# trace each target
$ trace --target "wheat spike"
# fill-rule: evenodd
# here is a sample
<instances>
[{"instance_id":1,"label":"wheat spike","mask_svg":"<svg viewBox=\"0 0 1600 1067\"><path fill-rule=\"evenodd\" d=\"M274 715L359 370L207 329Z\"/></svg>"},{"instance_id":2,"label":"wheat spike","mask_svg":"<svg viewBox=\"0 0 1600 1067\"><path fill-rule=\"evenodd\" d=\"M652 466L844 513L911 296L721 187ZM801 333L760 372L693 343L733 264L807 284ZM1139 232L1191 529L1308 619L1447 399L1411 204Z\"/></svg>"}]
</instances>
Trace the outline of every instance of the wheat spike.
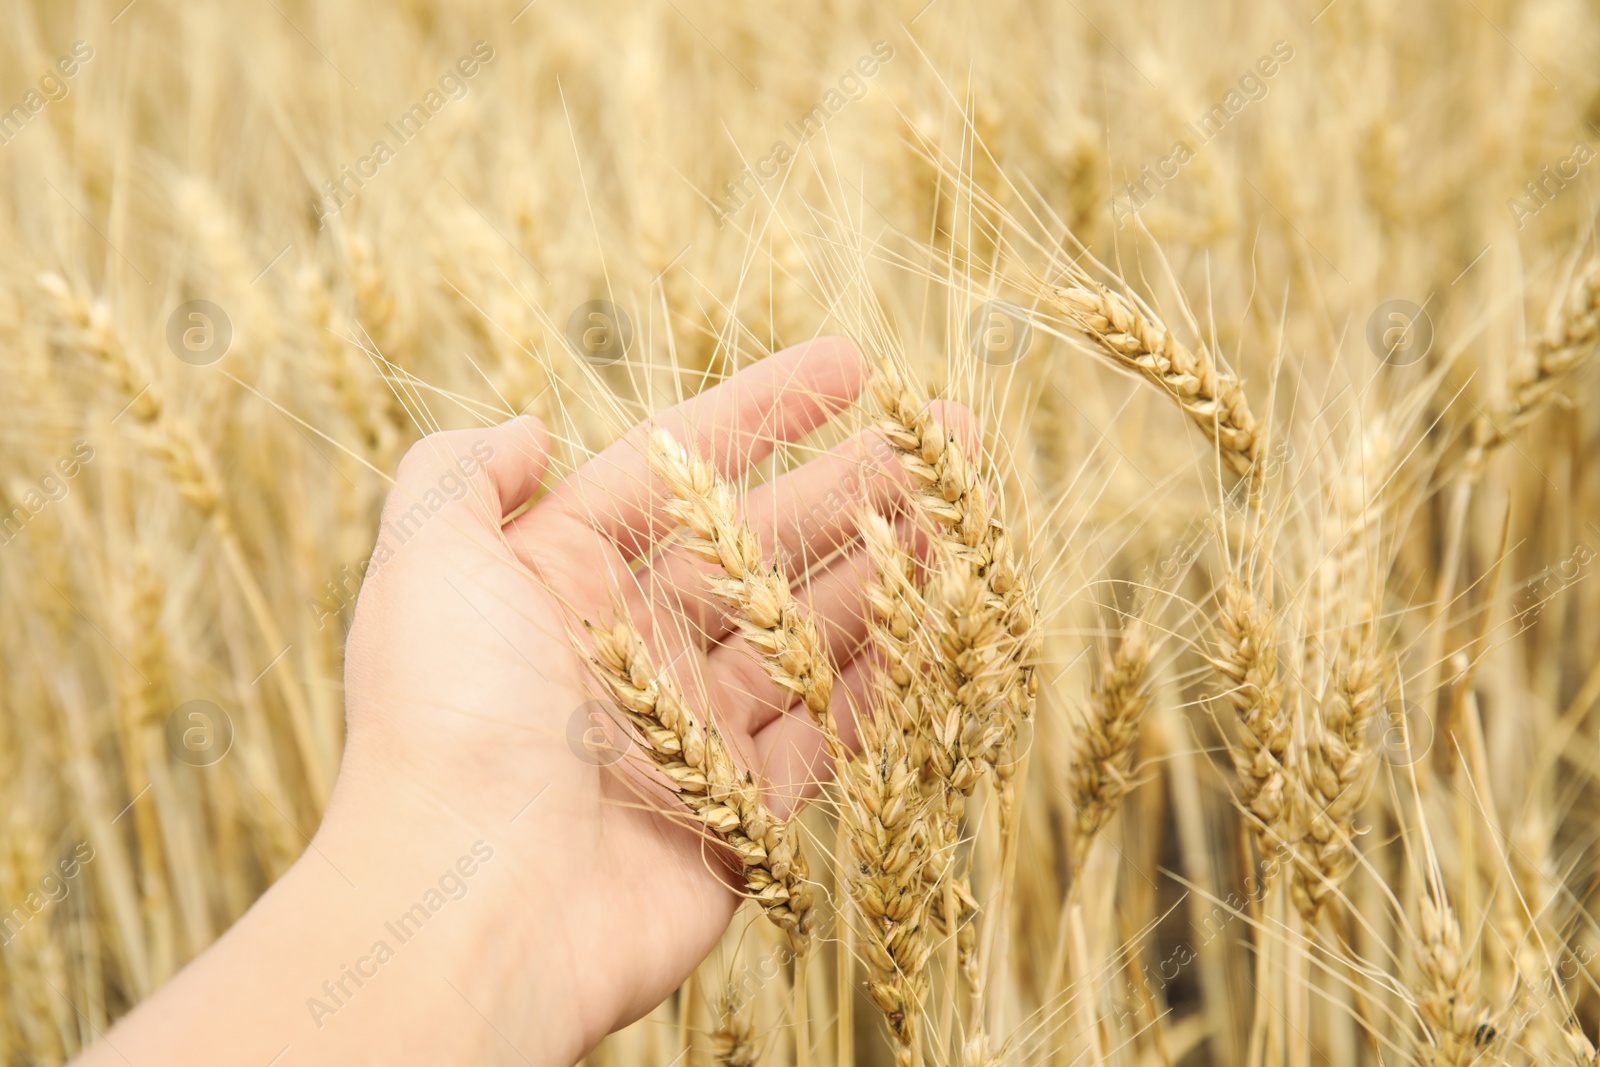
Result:
<instances>
[{"instance_id":1,"label":"wheat spike","mask_svg":"<svg viewBox=\"0 0 1600 1067\"><path fill-rule=\"evenodd\" d=\"M124 410L136 420L140 439L147 453L163 466L180 495L203 518L210 522L251 613L267 645L278 650L288 645L269 608L258 579L247 565L244 547L224 501L216 463L190 424L166 408L157 382L126 347L114 327L108 306L102 301L89 301L57 274L42 273L36 281L52 301L58 345L88 354L128 400ZM313 724L311 708L299 684L286 670L274 675L288 705L292 730L303 761L314 804L321 807L332 790L333 758L323 747Z\"/></svg>"},{"instance_id":2,"label":"wheat spike","mask_svg":"<svg viewBox=\"0 0 1600 1067\"><path fill-rule=\"evenodd\" d=\"M738 769L730 749L714 727L702 726L670 678L653 670L642 639L631 622L621 616L607 628L588 626L593 639L595 672L639 734L644 752L666 779L669 787L702 825L737 855L750 893L774 923L784 930L797 954L805 951L812 923L813 891L807 880L808 870L793 828L767 810L749 773Z\"/></svg>"},{"instance_id":3,"label":"wheat spike","mask_svg":"<svg viewBox=\"0 0 1600 1067\"><path fill-rule=\"evenodd\" d=\"M226 514L220 511L221 483L213 461L191 426L166 408L160 386L123 345L111 321L110 309L103 301L91 301L71 288L58 274L44 273L38 277L39 286L51 300L57 328L57 340L64 347L87 353L114 385L118 394L127 401L126 412L138 422L142 445L166 470L180 494L201 515L226 525Z\"/></svg>"},{"instance_id":4,"label":"wheat spike","mask_svg":"<svg viewBox=\"0 0 1600 1067\"><path fill-rule=\"evenodd\" d=\"M692 454L665 431L657 430L651 437L650 466L668 487L667 512L691 531L683 545L697 557L722 568L724 575L707 575L714 594L738 610L740 633L762 656L766 672L780 687L799 696L824 733L837 758L843 750L829 712L833 673L815 625L793 599L788 580L777 563L766 567L756 536L739 517L735 493L701 457Z\"/></svg>"},{"instance_id":5,"label":"wheat spike","mask_svg":"<svg viewBox=\"0 0 1600 1067\"><path fill-rule=\"evenodd\" d=\"M1261 437L1241 382L1220 369L1204 344L1194 351L1181 344L1163 324L1146 314L1127 299L1105 287L1085 280L1085 284L1047 288L1046 294L1072 325L1086 334L1118 365L1136 371L1172 396L1195 423L1220 450L1223 460L1235 474L1244 475L1254 465Z\"/></svg>"},{"instance_id":6,"label":"wheat spike","mask_svg":"<svg viewBox=\"0 0 1600 1067\"><path fill-rule=\"evenodd\" d=\"M1010 531L995 514L980 470L942 426L938 425L898 372L885 367L869 387L879 412L876 424L911 480L919 509L933 520L938 539L938 568L926 591L932 619L943 619L946 631L933 645L944 665L938 672L950 700L927 715L946 758L939 770L955 789L970 793L973 783L954 747L970 723L979 723L977 744L963 746L993 766L1006 791L1012 767L1008 754L1018 724L1031 718L1038 690L1032 664L1039 651L1038 609L1028 576L1017 564ZM992 736L989 727L997 722L1000 733Z\"/></svg>"},{"instance_id":7,"label":"wheat spike","mask_svg":"<svg viewBox=\"0 0 1600 1067\"><path fill-rule=\"evenodd\" d=\"M1477 962L1464 954L1459 923L1448 903L1429 894L1420 898L1420 924L1414 949L1423 985L1417 997L1417 1006L1425 1026L1417 1042L1418 1059L1427 1067L1466 1067L1479 1059L1483 1052L1484 1023L1487 1017L1478 997L1479 972Z\"/></svg>"},{"instance_id":8,"label":"wheat spike","mask_svg":"<svg viewBox=\"0 0 1600 1067\"><path fill-rule=\"evenodd\" d=\"M709 1049L712 1061L724 1067L753 1067L760 1054L754 1036L755 1030L749 1007L731 985L724 993L717 1010L718 1023L709 1036Z\"/></svg>"},{"instance_id":9,"label":"wheat spike","mask_svg":"<svg viewBox=\"0 0 1600 1067\"><path fill-rule=\"evenodd\" d=\"M892 720L865 730L870 736L860 758L849 765L844 783L847 801L841 817L847 819L853 860L846 869L850 895L859 910L864 931L861 946L867 969L867 992L888 1023L898 1064L907 1067L915 1060L919 1018L928 987L927 964L934 946L927 927L927 894L923 876L933 845L933 831L900 725Z\"/></svg>"},{"instance_id":10,"label":"wheat spike","mask_svg":"<svg viewBox=\"0 0 1600 1067\"><path fill-rule=\"evenodd\" d=\"M1248 588L1232 577L1223 589L1222 606L1215 635L1217 651L1210 661L1227 687L1226 694L1243 728L1243 745L1234 758L1242 797L1248 811L1259 821L1255 832L1264 855L1283 840L1288 812L1286 768L1292 728L1284 707L1284 684L1278 677L1278 652L1272 624Z\"/></svg>"},{"instance_id":11,"label":"wheat spike","mask_svg":"<svg viewBox=\"0 0 1600 1067\"><path fill-rule=\"evenodd\" d=\"M1375 765L1371 726L1382 703L1378 664L1367 641L1359 641L1344 655L1338 680L1331 693L1317 703L1305 753L1304 795L1299 799L1307 808L1301 820L1306 835L1299 845L1305 863L1296 865L1291 892L1296 906L1308 923L1314 923L1329 894L1337 889L1355 863L1355 815L1366 797Z\"/></svg>"},{"instance_id":12,"label":"wheat spike","mask_svg":"<svg viewBox=\"0 0 1600 1067\"><path fill-rule=\"evenodd\" d=\"M1071 783L1077 830L1073 841L1074 865L1081 865L1092 839L1113 815L1125 795L1132 789L1131 762L1148 699L1147 671L1151 654L1143 622L1136 618L1127 620L1115 653L1104 658L1098 683L1094 687L1084 721L1074 739Z\"/></svg>"},{"instance_id":13,"label":"wheat spike","mask_svg":"<svg viewBox=\"0 0 1600 1067\"><path fill-rule=\"evenodd\" d=\"M1561 389L1586 365L1600 342L1600 257L1590 261L1569 286L1555 323L1523 352L1510 370L1506 398L1489 416L1481 417L1475 425L1475 443L1478 453L1489 453L1505 445L1513 434L1533 420L1554 402Z\"/></svg>"},{"instance_id":14,"label":"wheat spike","mask_svg":"<svg viewBox=\"0 0 1600 1067\"><path fill-rule=\"evenodd\" d=\"M880 659L878 696L872 718L862 724L863 752L844 774L846 804L842 813L855 862L845 867L849 888L865 927L862 944L868 970L867 991L887 1021L898 1065L915 1063L918 1050L918 1021L928 989L927 966L934 944L929 932L930 903L939 901L938 885L949 862L939 839L944 816L943 791L924 791L920 772L926 747L918 722L922 705L918 684L925 659L914 638L925 609L914 586L912 562L881 515L868 514L861 525L876 569L867 584L866 597L870 610L869 633Z\"/></svg>"}]
</instances>

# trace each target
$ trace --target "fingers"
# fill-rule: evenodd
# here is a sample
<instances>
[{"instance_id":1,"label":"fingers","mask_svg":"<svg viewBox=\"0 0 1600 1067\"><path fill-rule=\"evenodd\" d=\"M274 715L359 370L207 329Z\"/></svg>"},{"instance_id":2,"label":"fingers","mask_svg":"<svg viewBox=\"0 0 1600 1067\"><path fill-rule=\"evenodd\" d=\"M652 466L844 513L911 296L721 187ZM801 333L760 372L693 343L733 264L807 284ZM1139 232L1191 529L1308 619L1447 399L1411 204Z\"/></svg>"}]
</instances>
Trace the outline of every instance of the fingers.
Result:
<instances>
[{"instance_id":1,"label":"fingers","mask_svg":"<svg viewBox=\"0 0 1600 1067\"><path fill-rule=\"evenodd\" d=\"M752 490L746 497L746 519L764 548L775 551L780 565L791 575L799 575L856 538L859 513L865 506L879 511L890 506L907 479L882 437L866 430L826 454Z\"/></svg>"},{"instance_id":2,"label":"fingers","mask_svg":"<svg viewBox=\"0 0 1600 1067\"><path fill-rule=\"evenodd\" d=\"M406 543L426 526L498 532L502 517L526 501L537 490L549 456L547 431L536 417L524 416L496 426L434 433L415 443L402 459L383 512L382 532L399 544Z\"/></svg>"},{"instance_id":3,"label":"fingers","mask_svg":"<svg viewBox=\"0 0 1600 1067\"><path fill-rule=\"evenodd\" d=\"M815 796L823 783L832 778L833 768L822 733L812 721L804 715L780 715L752 737L752 767L761 781L768 805L779 818L787 818L805 801ZM872 667L864 657L852 662L840 675L833 703L834 716L840 736L848 752L854 753L859 747L856 713L867 714L867 693Z\"/></svg>"},{"instance_id":4,"label":"fingers","mask_svg":"<svg viewBox=\"0 0 1600 1067\"><path fill-rule=\"evenodd\" d=\"M697 449L726 477L736 474L771 453L778 443L796 440L819 426L858 395L864 383L865 367L855 346L842 338L819 338L758 361L717 386L639 426L600 453L553 492L547 506L569 512L594 526L628 556L643 556L667 522L655 506L660 489L650 474L647 449L649 432L658 427Z\"/></svg>"}]
</instances>

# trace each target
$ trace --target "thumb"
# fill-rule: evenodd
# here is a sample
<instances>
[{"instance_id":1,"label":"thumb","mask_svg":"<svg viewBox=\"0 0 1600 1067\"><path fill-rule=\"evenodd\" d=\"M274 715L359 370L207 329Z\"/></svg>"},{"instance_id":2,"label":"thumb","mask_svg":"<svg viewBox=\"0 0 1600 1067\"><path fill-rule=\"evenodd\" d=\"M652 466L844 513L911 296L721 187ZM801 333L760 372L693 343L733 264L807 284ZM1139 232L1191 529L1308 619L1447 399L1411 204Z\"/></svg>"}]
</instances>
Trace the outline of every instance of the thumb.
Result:
<instances>
[{"instance_id":1,"label":"thumb","mask_svg":"<svg viewBox=\"0 0 1600 1067\"><path fill-rule=\"evenodd\" d=\"M505 515L520 506L536 491L549 459L549 436L543 424L534 416L522 416L494 427L437 432L414 443L401 460L384 512L384 525L407 537L433 516L450 512L459 524L468 517L479 528L497 530Z\"/></svg>"}]
</instances>

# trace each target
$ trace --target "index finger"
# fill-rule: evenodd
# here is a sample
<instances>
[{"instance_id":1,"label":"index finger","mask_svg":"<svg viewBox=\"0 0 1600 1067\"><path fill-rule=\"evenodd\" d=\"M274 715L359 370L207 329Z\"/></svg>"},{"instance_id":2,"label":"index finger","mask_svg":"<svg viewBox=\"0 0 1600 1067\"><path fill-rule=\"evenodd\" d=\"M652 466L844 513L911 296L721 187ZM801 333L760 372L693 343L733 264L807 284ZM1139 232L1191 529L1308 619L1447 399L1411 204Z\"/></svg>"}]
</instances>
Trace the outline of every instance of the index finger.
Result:
<instances>
[{"instance_id":1,"label":"index finger","mask_svg":"<svg viewBox=\"0 0 1600 1067\"><path fill-rule=\"evenodd\" d=\"M754 363L719 384L635 427L568 477L550 496L545 505L569 512L613 541L626 556L642 556L670 523L655 505L662 495L662 486L651 475L648 458L648 435L659 427L698 451L727 479L737 475L772 452L778 443L797 440L829 419L859 395L865 381L865 366L855 345L843 337L824 337L793 346Z\"/></svg>"}]
</instances>

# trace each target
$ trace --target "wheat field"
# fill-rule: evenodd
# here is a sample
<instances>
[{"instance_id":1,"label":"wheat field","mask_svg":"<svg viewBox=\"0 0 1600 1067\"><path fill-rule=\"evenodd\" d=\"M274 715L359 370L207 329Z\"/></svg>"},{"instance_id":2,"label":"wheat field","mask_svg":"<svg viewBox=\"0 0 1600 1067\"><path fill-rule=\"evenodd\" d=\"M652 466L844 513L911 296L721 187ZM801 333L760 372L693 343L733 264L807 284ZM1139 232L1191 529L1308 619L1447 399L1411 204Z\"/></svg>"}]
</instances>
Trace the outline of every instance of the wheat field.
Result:
<instances>
[{"instance_id":1,"label":"wheat field","mask_svg":"<svg viewBox=\"0 0 1600 1067\"><path fill-rule=\"evenodd\" d=\"M835 421L727 486L670 436L650 446L684 544L728 572L719 590L798 715L825 737L830 779L801 815L769 819L756 777L717 784L737 760L624 624L596 618L574 638L594 663L593 706L530 709L529 722L596 764L594 708L610 708L630 766L659 770L752 892L718 947L671 998L594 1049L587 1063L1160 1065L1600 1064L1600 929L1594 918L1600 802L1600 472L1593 358L1599 345L1600 9L1576 0L912 2L764 5L493 2L0 0L0 818L0 1063L63 1064L209 945L307 848L340 765L344 642L399 457L426 433L538 415L554 442L545 491L634 424L782 348L828 334L850 338L876 372L870 389ZM898 518L831 496L816 521L861 511L862 593L878 673L847 739L815 629L791 596L816 561L778 560L741 524L738 495L862 431L915 489ZM932 399L971 410L971 434L952 431Z\"/></svg>"}]
</instances>

